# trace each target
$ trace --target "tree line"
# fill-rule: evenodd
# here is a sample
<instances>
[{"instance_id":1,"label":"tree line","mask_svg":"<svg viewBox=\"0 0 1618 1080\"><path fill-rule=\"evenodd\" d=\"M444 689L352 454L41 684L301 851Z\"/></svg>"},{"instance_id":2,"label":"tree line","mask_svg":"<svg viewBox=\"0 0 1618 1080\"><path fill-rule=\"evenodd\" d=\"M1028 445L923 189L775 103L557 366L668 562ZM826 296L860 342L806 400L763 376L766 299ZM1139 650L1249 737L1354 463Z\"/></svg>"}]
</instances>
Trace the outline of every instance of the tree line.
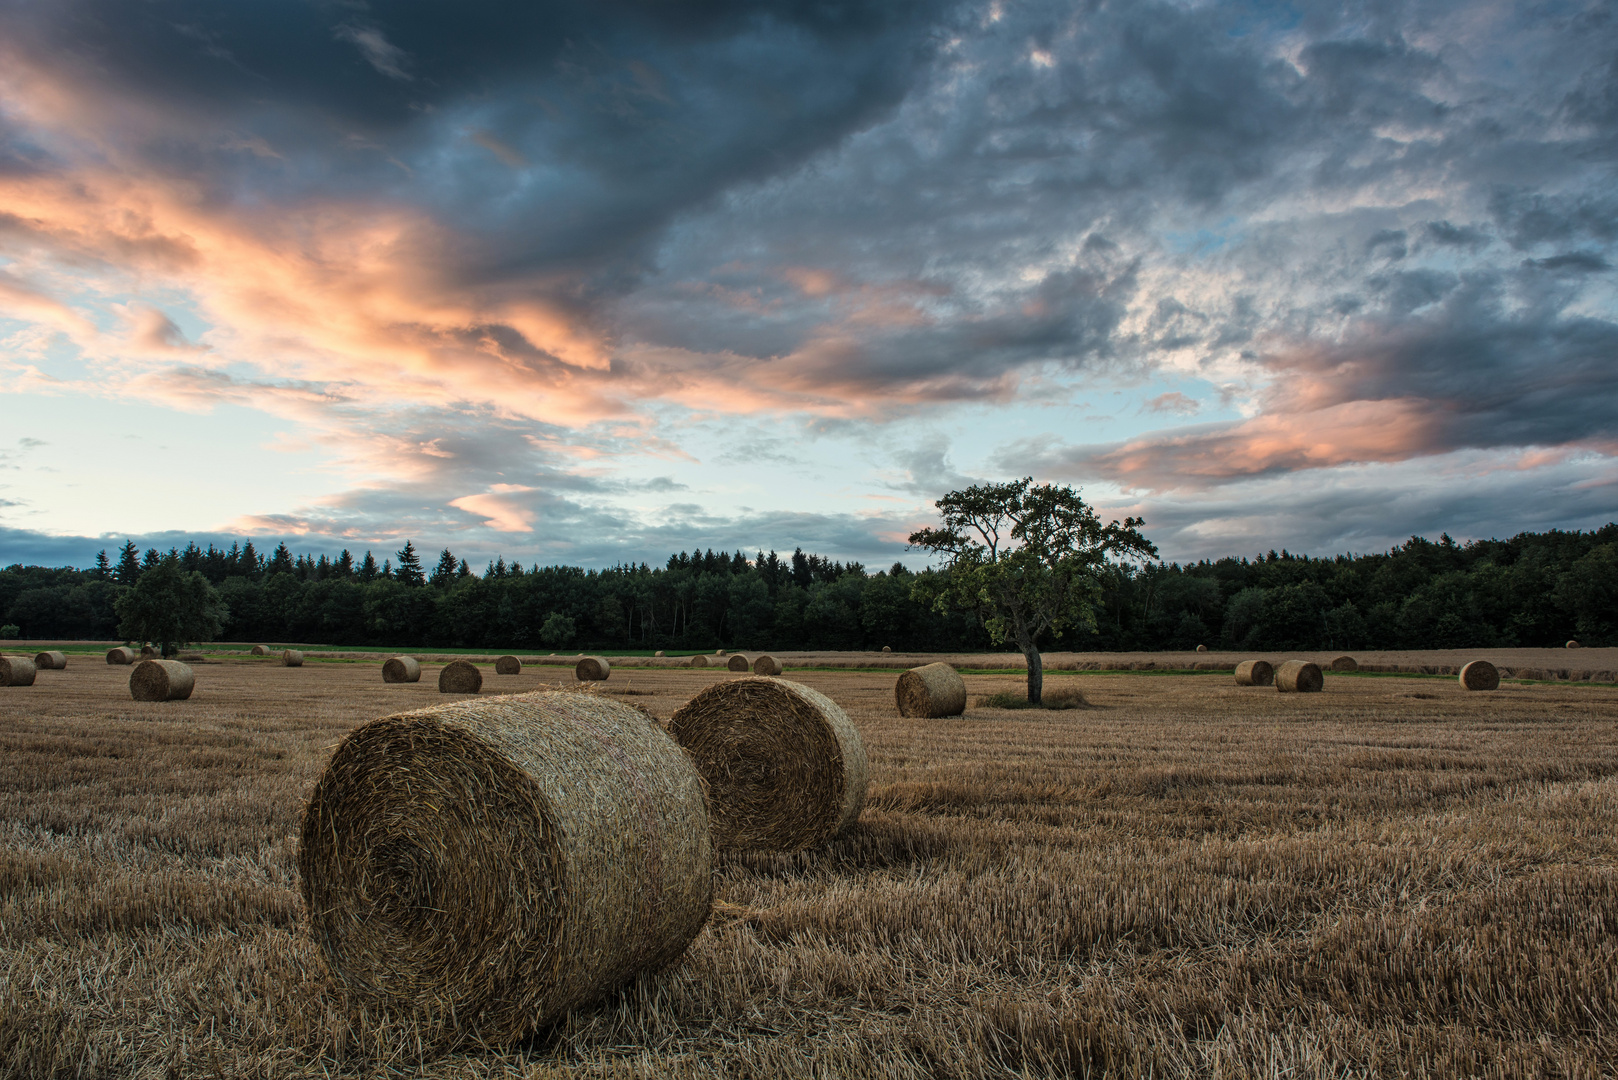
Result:
<instances>
[{"instance_id":1,"label":"tree line","mask_svg":"<svg viewBox=\"0 0 1618 1080\"><path fill-rule=\"evenodd\" d=\"M265 556L249 540L224 549L192 543L163 552L126 543L113 559L103 551L90 568L10 565L0 575L0 638L120 640L120 603L134 611L132 591L144 576L160 571L207 587L221 640L411 647L459 647L553 651L587 649L880 649L939 651L1014 649L1012 641L994 646L980 614L937 609L926 598L942 594L934 571L912 572L899 563L879 571L806 553L680 552L656 568L644 563L597 570L493 561L478 572L446 548L429 568L411 542L378 562L372 553L294 554L282 543ZM1618 645L1618 522L1590 531L1553 531L1458 544L1446 534L1435 541L1417 537L1384 553L1319 558L1273 551L1256 558L1100 565L1094 631L1071 627L1062 638L1041 637L1044 648L1111 651L1211 648L1252 649L1363 649L1555 646L1572 637L1587 645Z\"/></svg>"}]
</instances>

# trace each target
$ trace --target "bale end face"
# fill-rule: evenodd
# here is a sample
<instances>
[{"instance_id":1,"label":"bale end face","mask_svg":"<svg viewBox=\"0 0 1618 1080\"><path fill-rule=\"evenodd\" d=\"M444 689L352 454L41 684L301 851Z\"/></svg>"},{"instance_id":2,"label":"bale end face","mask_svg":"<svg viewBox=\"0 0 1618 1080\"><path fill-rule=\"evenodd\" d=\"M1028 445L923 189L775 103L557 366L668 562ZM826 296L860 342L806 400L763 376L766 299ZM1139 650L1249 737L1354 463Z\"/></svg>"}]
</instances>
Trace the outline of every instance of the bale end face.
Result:
<instances>
[{"instance_id":1,"label":"bale end face","mask_svg":"<svg viewBox=\"0 0 1618 1080\"><path fill-rule=\"evenodd\" d=\"M1336 672L1354 672L1358 670L1358 665L1356 660L1352 656L1343 655L1333 658L1329 665L1329 670Z\"/></svg>"},{"instance_id":2,"label":"bale end face","mask_svg":"<svg viewBox=\"0 0 1618 1080\"><path fill-rule=\"evenodd\" d=\"M139 655L143 659L161 658L160 650L150 645L143 645L139 651Z\"/></svg>"},{"instance_id":3,"label":"bale end face","mask_svg":"<svg viewBox=\"0 0 1618 1080\"><path fill-rule=\"evenodd\" d=\"M882 654L892 654L892 649L888 646L883 646L881 650Z\"/></svg>"},{"instance_id":4,"label":"bale end face","mask_svg":"<svg viewBox=\"0 0 1618 1080\"><path fill-rule=\"evenodd\" d=\"M138 701L157 702L189 699L194 688L194 674L186 664L174 660L146 659L137 664L131 674L130 689L133 699Z\"/></svg>"},{"instance_id":5,"label":"bale end face","mask_svg":"<svg viewBox=\"0 0 1618 1080\"><path fill-rule=\"evenodd\" d=\"M440 672L438 686L440 693L478 694L481 690L482 680L481 671L471 662L464 660L455 660L446 665Z\"/></svg>"},{"instance_id":6,"label":"bale end face","mask_svg":"<svg viewBox=\"0 0 1618 1080\"><path fill-rule=\"evenodd\" d=\"M937 718L964 714L968 696L964 681L953 666L940 662L905 671L899 676L895 687L896 702L899 714L904 717Z\"/></svg>"},{"instance_id":7,"label":"bale end face","mask_svg":"<svg viewBox=\"0 0 1618 1080\"><path fill-rule=\"evenodd\" d=\"M254 656L267 656L272 654L272 650L264 645L260 644L254 646L249 653Z\"/></svg>"},{"instance_id":8,"label":"bale end face","mask_svg":"<svg viewBox=\"0 0 1618 1080\"><path fill-rule=\"evenodd\" d=\"M1241 686L1253 686L1264 687L1273 685L1275 674L1273 666L1266 660L1249 660L1238 663L1234 674L1235 682Z\"/></svg>"},{"instance_id":9,"label":"bale end face","mask_svg":"<svg viewBox=\"0 0 1618 1080\"><path fill-rule=\"evenodd\" d=\"M522 665L520 659L512 654L497 658L495 665L496 673L502 675L513 675L520 674Z\"/></svg>"},{"instance_id":10,"label":"bale end face","mask_svg":"<svg viewBox=\"0 0 1618 1080\"><path fill-rule=\"evenodd\" d=\"M1469 691L1490 691L1498 689L1500 681L1498 669L1487 660L1474 660L1463 666L1459 673L1459 681L1462 687Z\"/></svg>"},{"instance_id":11,"label":"bale end face","mask_svg":"<svg viewBox=\"0 0 1618 1080\"><path fill-rule=\"evenodd\" d=\"M384 663L382 671L384 683L414 683L419 682L421 672L419 663L415 658L402 656L390 658Z\"/></svg>"},{"instance_id":12,"label":"bale end face","mask_svg":"<svg viewBox=\"0 0 1618 1080\"><path fill-rule=\"evenodd\" d=\"M31 686L35 682L37 667L31 658L12 656L0 656L0 687L21 686Z\"/></svg>"},{"instance_id":13,"label":"bale end face","mask_svg":"<svg viewBox=\"0 0 1618 1080\"><path fill-rule=\"evenodd\" d=\"M298 650L284 650L281 655L280 660L282 666L291 667L302 667L304 660L304 656L302 652Z\"/></svg>"},{"instance_id":14,"label":"bale end face","mask_svg":"<svg viewBox=\"0 0 1618 1080\"><path fill-rule=\"evenodd\" d=\"M578 681L603 681L609 678L611 669L609 661L601 657L584 657L575 666L575 676Z\"/></svg>"},{"instance_id":15,"label":"bale end face","mask_svg":"<svg viewBox=\"0 0 1618 1080\"><path fill-rule=\"evenodd\" d=\"M1319 666L1313 663L1299 660L1292 660L1284 663L1274 673L1275 686L1280 693L1308 693L1321 691L1323 687L1323 674Z\"/></svg>"},{"instance_id":16,"label":"bale end face","mask_svg":"<svg viewBox=\"0 0 1618 1080\"><path fill-rule=\"evenodd\" d=\"M752 666L753 673L762 676L778 676L782 674L783 666L779 660L767 654L763 654L755 659Z\"/></svg>"},{"instance_id":17,"label":"bale end face","mask_svg":"<svg viewBox=\"0 0 1618 1080\"><path fill-rule=\"evenodd\" d=\"M665 650L656 650L654 653L654 657L659 658L663 658L666 654Z\"/></svg>"},{"instance_id":18,"label":"bale end face","mask_svg":"<svg viewBox=\"0 0 1618 1080\"><path fill-rule=\"evenodd\" d=\"M697 654L690 657L689 666L696 668L703 668L709 666L709 661L708 657L702 654Z\"/></svg>"},{"instance_id":19,"label":"bale end face","mask_svg":"<svg viewBox=\"0 0 1618 1080\"><path fill-rule=\"evenodd\" d=\"M67 665L67 657L62 651L44 651L35 655L34 660L36 668L42 670L64 670Z\"/></svg>"},{"instance_id":20,"label":"bale end face","mask_svg":"<svg viewBox=\"0 0 1618 1080\"><path fill-rule=\"evenodd\" d=\"M128 647L117 647L108 651L106 655L106 662L110 665L126 665L133 664L137 657L136 651Z\"/></svg>"},{"instance_id":21,"label":"bale end face","mask_svg":"<svg viewBox=\"0 0 1618 1080\"><path fill-rule=\"evenodd\" d=\"M1208 652L1207 646L1199 644L1196 648L1196 653L1204 653Z\"/></svg>"},{"instance_id":22,"label":"bale end face","mask_svg":"<svg viewBox=\"0 0 1618 1080\"><path fill-rule=\"evenodd\" d=\"M734 672L747 672L751 670L752 664L744 654L732 654L727 660L727 670Z\"/></svg>"}]
</instances>

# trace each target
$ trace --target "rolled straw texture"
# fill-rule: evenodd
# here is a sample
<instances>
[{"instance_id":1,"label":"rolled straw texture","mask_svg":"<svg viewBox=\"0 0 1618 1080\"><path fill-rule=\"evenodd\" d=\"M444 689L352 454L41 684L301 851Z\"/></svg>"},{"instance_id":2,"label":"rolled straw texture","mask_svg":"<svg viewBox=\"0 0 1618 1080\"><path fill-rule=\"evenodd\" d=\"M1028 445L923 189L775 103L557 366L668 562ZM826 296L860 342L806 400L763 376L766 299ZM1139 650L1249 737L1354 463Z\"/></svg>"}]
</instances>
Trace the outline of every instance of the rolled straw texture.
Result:
<instances>
[{"instance_id":1,"label":"rolled straw texture","mask_svg":"<svg viewBox=\"0 0 1618 1080\"><path fill-rule=\"evenodd\" d=\"M945 663L939 662L904 671L898 678L895 691L898 710L901 716L931 718L960 715L964 712L968 700L964 681L956 669Z\"/></svg>"},{"instance_id":2,"label":"rolled straw texture","mask_svg":"<svg viewBox=\"0 0 1618 1080\"><path fill-rule=\"evenodd\" d=\"M660 658L665 657L666 653L665 650L655 650L654 657Z\"/></svg>"},{"instance_id":3,"label":"rolled straw texture","mask_svg":"<svg viewBox=\"0 0 1618 1080\"><path fill-rule=\"evenodd\" d=\"M1208 652L1207 645L1199 644L1195 650L1198 653L1204 653Z\"/></svg>"},{"instance_id":4,"label":"rolled straw texture","mask_svg":"<svg viewBox=\"0 0 1618 1080\"><path fill-rule=\"evenodd\" d=\"M706 667L709 666L709 661L707 656L702 654L695 654L690 659L689 666L696 668Z\"/></svg>"},{"instance_id":5,"label":"rolled straw texture","mask_svg":"<svg viewBox=\"0 0 1618 1080\"><path fill-rule=\"evenodd\" d=\"M747 672L751 670L751 663L745 655L739 654L732 654L727 661L727 667L729 671L736 672Z\"/></svg>"},{"instance_id":6,"label":"rolled straw texture","mask_svg":"<svg viewBox=\"0 0 1618 1080\"><path fill-rule=\"evenodd\" d=\"M1581 647L1579 642L1575 640L1570 640L1566 642L1565 647L1569 649L1576 649Z\"/></svg>"},{"instance_id":7,"label":"rolled straw texture","mask_svg":"<svg viewBox=\"0 0 1618 1080\"><path fill-rule=\"evenodd\" d=\"M522 666L520 659L513 655L506 655L498 658L495 663L495 670L497 674L506 675L513 675L520 674Z\"/></svg>"},{"instance_id":8,"label":"rolled straw texture","mask_svg":"<svg viewBox=\"0 0 1618 1080\"><path fill-rule=\"evenodd\" d=\"M881 650L882 654L891 654L892 650L890 646L883 646Z\"/></svg>"},{"instance_id":9,"label":"rolled straw texture","mask_svg":"<svg viewBox=\"0 0 1618 1080\"><path fill-rule=\"evenodd\" d=\"M414 683L419 682L421 671L419 662L413 657L401 656L388 659L383 666L382 671L384 683Z\"/></svg>"},{"instance_id":10,"label":"rolled straw texture","mask_svg":"<svg viewBox=\"0 0 1618 1080\"><path fill-rule=\"evenodd\" d=\"M1485 660L1474 660L1463 666L1459 673L1459 682L1464 689L1471 691L1488 691L1499 689L1500 675L1495 665Z\"/></svg>"},{"instance_id":11,"label":"rolled straw texture","mask_svg":"<svg viewBox=\"0 0 1618 1080\"><path fill-rule=\"evenodd\" d=\"M1323 684L1323 675L1319 666L1313 663L1299 660L1291 660L1283 663L1273 674L1277 691L1289 693L1294 692L1304 693L1321 691Z\"/></svg>"},{"instance_id":12,"label":"rolled straw texture","mask_svg":"<svg viewBox=\"0 0 1618 1080\"><path fill-rule=\"evenodd\" d=\"M144 659L161 658L160 651L156 648L150 645L143 645L139 651L140 657Z\"/></svg>"},{"instance_id":13,"label":"rolled straw texture","mask_svg":"<svg viewBox=\"0 0 1618 1080\"><path fill-rule=\"evenodd\" d=\"M301 650L284 650L280 657L282 666L291 667L301 667L304 661L304 656Z\"/></svg>"},{"instance_id":14,"label":"rolled straw texture","mask_svg":"<svg viewBox=\"0 0 1618 1080\"><path fill-rule=\"evenodd\" d=\"M575 676L578 681L603 681L609 678L612 665L603 657L585 657L577 662L575 666Z\"/></svg>"},{"instance_id":15,"label":"rolled straw texture","mask_svg":"<svg viewBox=\"0 0 1618 1080\"><path fill-rule=\"evenodd\" d=\"M668 730L692 757L708 789L710 823L715 849L793 851L823 844L857 820L865 798L869 775L866 753L859 733L842 709L819 692L786 679L749 677L708 686L672 716Z\"/></svg>"},{"instance_id":16,"label":"rolled straw texture","mask_svg":"<svg viewBox=\"0 0 1618 1080\"><path fill-rule=\"evenodd\" d=\"M514 1040L683 953L707 919L711 904L712 851L700 779L685 753L642 713L608 697L571 693L533 693L459 702L382 718L358 728L338 747L305 808L298 862L311 929L330 970L360 999L392 1011L449 1024L496 1043Z\"/></svg>"},{"instance_id":17,"label":"rolled straw texture","mask_svg":"<svg viewBox=\"0 0 1618 1080\"><path fill-rule=\"evenodd\" d=\"M266 656L271 655L272 651L269 647L261 644L253 647L251 651L251 655L256 656Z\"/></svg>"},{"instance_id":18,"label":"rolled straw texture","mask_svg":"<svg viewBox=\"0 0 1618 1080\"><path fill-rule=\"evenodd\" d=\"M1329 670L1333 671L1350 672L1358 671L1358 666L1357 662L1352 656L1342 655L1336 657L1330 661Z\"/></svg>"},{"instance_id":19,"label":"rolled straw texture","mask_svg":"<svg viewBox=\"0 0 1618 1080\"><path fill-rule=\"evenodd\" d=\"M1268 686L1273 685L1275 675L1273 666L1266 660L1248 660L1239 663L1236 667L1234 677L1237 684L1243 686Z\"/></svg>"},{"instance_id":20,"label":"rolled straw texture","mask_svg":"<svg viewBox=\"0 0 1618 1080\"><path fill-rule=\"evenodd\" d=\"M472 662L457 659L446 664L439 674L438 685L440 693L455 693L476 694L480 692L482 684L482 673Z\"/></svg>"},{"instance_id":21,"label":"rolled straw texture","mask_svg":"<svg viewBox=\"0 0 1618 1080\"><path fill-rule=\"evenodd\" d=\"M189 699L194 688L194 675L190 667L178 661L157 659L146 659L136 665L131 674L129 686L133 699L139 701L164 701Z\"/></svg>"},{"instance_id":22,"label":"rolled straw texture","mask_svg":"<svg viewBox=\"0 0 1618 1080\"><path fill-rule=\"evenodd\" d=\"M754 674L764 676L779 676L783 669L781 662L774 657L767 654L762 654L753 661L752 670Z\"/></svg>"},{"instance_id":23,"label":"rolled straw texture","mask_svg":"<svg viewBox=\"0 0 1618 1080\"><path fill-rule=\"evenodd\" d=\"M63 670L67 665L67 655L60 651L44 651L35 655L34 660L36 668L42 670Z\"/></svg>"},{"instance_id":24,"label":"rolled straw texture","mask_svg":"<svg viewBox=\"0 0 1618 1080\"><path fill-rule=\"evenodd\" d=\"M136 651L124 645L107 651L106 660L109 665L126 665L134 663L137 656Z\"/></svg>"},{"instance_id":25,"label":"rolled straw texture","mask_svg":"<svg viewBox=\"0 0 1618 1080\"><path fill-rule=\"evenodd\" d=\"M30 658L16 656L0 656L0 687L11 686L30 686L34 684L38 668Z\"/></svg>"}]
</instances>

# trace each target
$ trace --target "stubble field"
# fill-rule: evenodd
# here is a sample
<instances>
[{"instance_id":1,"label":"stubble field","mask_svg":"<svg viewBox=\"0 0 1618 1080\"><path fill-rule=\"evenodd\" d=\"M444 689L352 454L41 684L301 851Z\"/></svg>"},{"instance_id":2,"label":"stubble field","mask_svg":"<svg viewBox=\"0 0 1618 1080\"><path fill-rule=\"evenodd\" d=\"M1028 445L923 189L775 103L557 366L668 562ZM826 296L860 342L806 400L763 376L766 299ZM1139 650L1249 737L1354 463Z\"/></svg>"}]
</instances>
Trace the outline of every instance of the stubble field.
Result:
<instances>
[{"instance_id":1,"label":"stubble field","mask_svg":"<svg viewBox=\"0 0 1618 1080\"><path fill-rule=\"evenodd\" d=\"M839 701L862 729L871 758L872 791L858 828L823 852L720 857L717 911L683 960L516 1047L446 1049L352 1019L303 929L294 861L302 802L336 743L359 722L440 701L432 665L416 685L383 685L378 663L317 663L294 669L241 658L199 665L191 701L145 705L128 699L128 670L78 658L29 687L0 689L0 1071L13 1076L811 1076L976 1077L1068 1075L1352 1076L1612 1076L1618 1043L1618 688L1570 684L1507 685L1493 694L1465 694L1452 679L1328 675L1325 693L1302 696L1235 687L1228 674L1047 673L1046 688L1081 687L1091 707L1061 712L970 710L965 718L920 722L895 715L892 673L787 672ZM601 686L664 717L725 671L635 669ZM501 677L486 669L485 694L554 687L559 668ZM1021 688L1020 675L966 675L972 695Z\"/></svg>"}]
</instances>

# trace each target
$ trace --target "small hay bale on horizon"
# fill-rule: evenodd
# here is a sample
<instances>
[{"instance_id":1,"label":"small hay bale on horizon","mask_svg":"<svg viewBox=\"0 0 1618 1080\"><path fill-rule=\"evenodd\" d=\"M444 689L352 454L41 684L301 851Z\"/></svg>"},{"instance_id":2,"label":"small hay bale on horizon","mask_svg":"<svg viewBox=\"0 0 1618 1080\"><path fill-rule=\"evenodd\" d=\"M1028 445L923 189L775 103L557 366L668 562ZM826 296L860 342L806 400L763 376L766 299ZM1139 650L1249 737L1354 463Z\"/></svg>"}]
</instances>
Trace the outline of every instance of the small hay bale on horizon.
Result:
<instances>
[{"instance_id":1,"label":"small hay bale on horizon","mask_svg":"<svg viewBox=\"0 0 1618 1080\"><path fill-rule=\"evenodd\" d=\"M137 653L133 649L126 646L119 646L108 651L106 655L106 662L110 665L126 665L133 664L137 658Z\"/></svg>"},{"instance_id":2,"label":"small hay bale on horizon","mask_svg":"<svg viewBox=\"0 0 1618 1080\"><path fill-rule=\"evenodd\" d=\"M520 674L522 666L520 659L514 655L505 655L498 658L495 663L495 670L498 675L513 675Z\"/></svg>"},{"instance_id":3,"label":"small hay bale on horizon","mask_svg":"<svg viewBox=\"0 0 1618 1080\"><path fill-rule=\"evenodd\" d=\"M1283 663L1274 673L1275 688L1281 693L1306 693L1322 691L1324 680L1320 667L1314 663L1300 660L1290 660Z\"/></svg>"},{"instance_id":4,"label":"small hay bale on horizon","mask_svg":"<svg viewBox=\"0 0 1618 1080\"><path fill-rule=\"evenodd\" d=\"M176 660L146 659L137 664L132 671L128 687L135 701L157 702L189 699L194 689L194 674L189 666Z\"/></svg>"},{"instance_id":5,"label":"small hay bale on horizon","mask_svg":"<svg viewBox=\"0 0 1618 1080\"><path fill-rule=\"evenodd\" d=\"M0 687L19 686L30 686L34 684L37 672L37 667L31 658L16 656L0 656Z\"/></svg>"},{"instance_id":6,"label":"small hay bale on horizon","mask_svg":"<svg viewBox=\"0 0 1618 1080\"><path fill-rule=\"evenodd\" d=\"M483 679L481 671L475 664L463 659L458 659L446 664L439 674L438 683L439 692L446 693L476 694L480 692Z\"/></svg>"},{"instance_id":7,"label":"small hay bale on horizon","mask_svg":"<svg viewBox=\"0 0 1618 1080\"><path fill-rule=\"evenodd\" d=\"M1463 689L1470 691L1490 691L1498 689L1500 681L1499 670L1488 660L1474 660L1462 666L1458 678Z\"/></svg>"},{"instance_id":8,"label":"small hay bale on horizon","mask_svg":"<svg viewBox=\"0 0 1618 1080\"><path fill-rule=\"evenodd\" d=\"M304 655L302 651L288 649L281 652L280 662L283 667L302 667L304 660Z\"/></svg>"},{"instance_id":9,"label":"small hay bale on horizon","mask_svg":"<svg viewBox=\"0 0 1618 1080\"><path fill-rule=\"evenodd\" d=\"M1354 672L1358 670L1358 663L1353 657L1346 655L1340 655L1331 660L1327 669L1336 672Z\"/></svg>"},{"instance_id":10,"label":"small hay bale on horizon","mask_svg":"<svg viewBox=\"0 0 1618 1080\"><path fill-rule=\"evenodd\" d=\"M578 661L575 667L575 676L577 680L586 682L605 681L610 677L611 665L606 658L595 656L588 656Z\"/></svg>"},{"instance_id":11,"label":"small hay bale on horizon","mask_svg":"<svg viewBox=\"0 0 1618 1080\"><path fill-rule=\"evenodd\" d=\"M67 656L64 652L52 650L37 653L33 659L37 670L64 670L67 665Z\"/></svg>"},{"instance_id":12,"label":"small hay bale on horizon","mask_svg":"<svg viewBox=\"0 0 1618 1080\"><path fill-rule=\"evenodd\" d=\"M353 1008L395 1013L495 1044L510 1043L680 957L705 924L713 899L712 852L701 781L685 753L640 711L600 694L541 692L451 703L381 718L356 729L335 751L304 809L297 861L307 922L328 970L353 996Z\"/></svg>"},{"instance_id":13,"label":"small hay bale on horizon","mask_svg":"<svg viewBox=\"0 0 1618 1080\"><path fill-rule=\"evenodd\" d=\"M754 674L762 676L778 676L782 674L783 664L776 658L767 654L762 654L753 661L752 670Z\"/></svg>"},{"instance_id":14,"label":"small hay bale on horizon","mask_svg":"<svg viewBox=\"0 0 1618 1080\"><path fill-rule=\"evenodd\" d=\"M729 656L727 660L727 670L734 672L747 672L751 670L751 663L744 654L737 653Z\"/></svg>"},{"instance_id":15,"label":"small hay bale on horizon","mask_svg":"<svg viewBox=\"0 0 1618 1080\"><path fill-rule=\"evenodd\" d=\"M1236 685L1266 687L1274 684L1275 669L1267 660L1244 660L1236 666L1234 676Z\"/></svg>"},{"instance_id":16,"label":"small hay bale on horizon","mask_svg":"<svg viewBox=\"0 0 1618 1080\"><path fill-rule=\"evenodd\" d=\"M656 650L654 653L654 657L659 658L663 658L666 654L665 650Z\"/></svg>"},{"instance_id":17,"label":"small hay bale on horizon","mask_svg":"<svg viewBox=\"0 0 1618 1080\"><path fill-rule=\"evenodd\" d=\"M421 672L419 661L409 656L396 656L385 661L382 668L383 679L385 683L419 683Z\"/></svg>"},{"instance_id":18,"label":"small hay bale on horizon","mask_svg":"<svg viewBox=\"0 0 1618 1080\"><path fill-rule=\"evenodd\" d=\"M813 689L785 679L749 677L712 684L673 714L668 732L690 754L707 788L713 843L717 850L795 851L822 845L857 821L870 782L867 755L858 729L838 705Z\"/></svg>"},{"instance_id":19,"label":"small hay bale on horizon","mask_svg":"<svg viewBox=\"0 0 1618 1080\"><path fill-rule=\"evenodd\" d=\"M903 717L938 718L964 714L967 702L967 690L963 679L955 668L943 661L907 670L900 675L895 685L895 697L899 714Z\"/></svg>"},{"instance_id":20,"label":"small hay bale on horizon","mask_svg":"<svg viewBox=\"0 0 1618 1080\"><path fill-rule=\"evenodd\" d=\"M1582 647L1577 640L1568 640L1565 645L1565 648L1570 649L1577 649Z\"/></svg>"},{"instance_id":21,"label":"small hay bale on horizon","mask_svg":"<svg viewBox=\"0 0 1618 1080\"><path fill-rule=\"evenodd\" d=\"M249 655L258 656L268 656L273 654L273 650L269 647L263 644L253 645Z\"/></svg>"},{"instance_id":22,"label":"small hay bale on horizon","mask_svg":"<svg viewBox=\"0 0 1618 1080\"><path fill-rule=\"evenodd\" d=\"M890 646L882 646L881 652L884 654L891 654L892 650Z\"/></svg>"},{"instance_id":23,"label":"small hay bale on horizon","mask_svg":"<svg viewBox=\"0 0 1618 1080\"><path fill-rule=\"evenodd\" d=\"M1209 651L1207 646L1204 644L1199 644L1195 650L1198 653L1205 653Z\"/></svg>"}]
</instances>

